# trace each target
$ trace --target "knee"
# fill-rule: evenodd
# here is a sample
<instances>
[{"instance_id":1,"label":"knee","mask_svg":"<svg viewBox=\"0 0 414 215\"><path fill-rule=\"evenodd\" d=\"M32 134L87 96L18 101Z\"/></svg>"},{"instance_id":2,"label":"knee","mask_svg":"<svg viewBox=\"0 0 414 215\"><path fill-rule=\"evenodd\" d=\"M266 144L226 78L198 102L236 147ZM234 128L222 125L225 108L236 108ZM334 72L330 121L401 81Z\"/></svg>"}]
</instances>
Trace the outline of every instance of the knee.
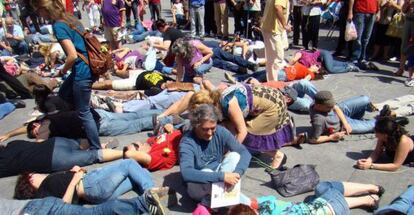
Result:
<instances>
[{"instance_id":1,"label":"knee","mask_svg":"<svg viewBox=\"0 0 414 215\"><path fill-rule=\"evenodd\" d=\"M359 98L361 103L365 104L369 104L371 102L369 97L364 95L361 95L363 96L359 96L361 97Z\"/></svg>"},{"instance_id":2,"label":"knee","mask_svg":"<svg viewBox=\"0 0 414 215\"><path fill-rule=\"evenodd\" d=\"M240 154L236 152L230 152L224 157L229 160L229 162L236 164L240 161Z\"/></svg>"}]
</instances>

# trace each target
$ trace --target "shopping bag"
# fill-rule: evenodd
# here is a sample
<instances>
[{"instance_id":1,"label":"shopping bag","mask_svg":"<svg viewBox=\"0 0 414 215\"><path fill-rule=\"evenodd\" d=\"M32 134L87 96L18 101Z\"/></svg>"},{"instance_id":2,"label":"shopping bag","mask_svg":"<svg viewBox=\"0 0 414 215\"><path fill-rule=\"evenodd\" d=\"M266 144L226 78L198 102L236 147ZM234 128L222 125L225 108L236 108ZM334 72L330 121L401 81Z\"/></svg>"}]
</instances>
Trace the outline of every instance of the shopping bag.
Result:
<instances>
[{"instance_id":1,"label":"shopping bag","mask_svg":"<svg viewBox=\"0 0 414 215\"><path fill-rule=\"evenodd\" d=\"M349 41L356 40L357 38L357 31L355 26L353 22L351 20L349 23L348 21L346 25L345 36L345 41Z\"/></svg>"}]
</instances>

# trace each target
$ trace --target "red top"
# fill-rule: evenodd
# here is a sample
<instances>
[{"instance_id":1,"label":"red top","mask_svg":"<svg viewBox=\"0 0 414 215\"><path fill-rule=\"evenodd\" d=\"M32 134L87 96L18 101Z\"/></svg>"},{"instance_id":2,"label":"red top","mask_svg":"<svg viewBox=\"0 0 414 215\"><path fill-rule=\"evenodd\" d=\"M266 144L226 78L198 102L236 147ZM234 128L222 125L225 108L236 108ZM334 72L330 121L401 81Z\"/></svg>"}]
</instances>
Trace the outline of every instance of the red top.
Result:
<instances>
[{"instance_id":1,"label":"red top","mask_svg":"<svg viewBox=\"0 0 414 215\"><path fill-rule=\"evenodd\" d=\"M310 75L312 80L313 80L315 76L313 72L312 72L305 66L299 63L296 63L292 66L284 68L288 81L299 80L303 79L308 75Z\"/></svg>"},{"instance_id":2,"label":"red top","mask_svg":"<svg viewBox=\"0 0 414 215\"><path fill-rule=\"evenodd\" d=\"M360 13L373 14L377 13L378 9L378 1L376 0L355 0L354 7L354 13Z\"/></svg>"},{"instance_id":3,"label":"red top","mask_svg":"<svg viewBox=\"0 0 414 215\"><path fill-rule=\"evenodd\" d=\"M66 0L66 12L67 12L73 15L74 13L74 6L72 0Z\"/></svg>"},{"instance_id":4,"label":"red top","mask_svg":"<svg viewBox=\"0 0 414 215\"><path fill-rule=\"evenodd\" d=\"M176 163L178 159L179 155L179 145L182 135L181 131L176 130L169 134L162 134L158 136L149 138L147 141L151 146L151 150L148 152L151 157L151 161L147 168L148 170L152 171L169 169L173 167Z\"/></svg>"}]
</instances>

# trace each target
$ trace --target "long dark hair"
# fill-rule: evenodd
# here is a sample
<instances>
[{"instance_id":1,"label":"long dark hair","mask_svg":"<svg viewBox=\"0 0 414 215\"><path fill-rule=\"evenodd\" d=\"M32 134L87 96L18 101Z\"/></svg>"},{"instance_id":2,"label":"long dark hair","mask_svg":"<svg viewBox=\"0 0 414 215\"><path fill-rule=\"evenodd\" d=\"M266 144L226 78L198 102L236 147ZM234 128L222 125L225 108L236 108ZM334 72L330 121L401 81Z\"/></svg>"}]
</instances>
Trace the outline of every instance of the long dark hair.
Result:
<instances>
[{"instance_id":1,"label":"long dark hair","mask_svg":"<svg viewBox=\"0 0 414 215\"><path fill-rule=\"evenodd\" d=\"M46 86L42 84L40 85L35 85L33 88L33 95L37 106L39 111L46 114L47 110L45 106L45 103L51 93L51 90Z\"/></svg>"},{"instance_id":2,"label":"long dark hair","mask_svg":"<svg viewBox=\"0 0 414 215\"><path fill-rule=\"evenodd\" d=\"M36 189L30 182L30 177L31 177L30 173L24 173L18 177L15 189L14 198L17 199L22 200L27 199L31 199L35 198L37 190Z\"/></svg>"},{"instance_id":3,"label":"long dark hair","mask_svg":"<svg viewBox=\"0 0 414 215\"><path fill-rule=\"evenodd\" d=\"M387 136L387 141L383 143L384 147L388 150L393 151L395 151L399 144L403 135L407 135L409 133L405 130L404 126L409 123L407 118L397 118L388 116L386 117L381 117L376 121L375 128L375 132L377 133L386 134Z\"/></svg>"}]
</instances>

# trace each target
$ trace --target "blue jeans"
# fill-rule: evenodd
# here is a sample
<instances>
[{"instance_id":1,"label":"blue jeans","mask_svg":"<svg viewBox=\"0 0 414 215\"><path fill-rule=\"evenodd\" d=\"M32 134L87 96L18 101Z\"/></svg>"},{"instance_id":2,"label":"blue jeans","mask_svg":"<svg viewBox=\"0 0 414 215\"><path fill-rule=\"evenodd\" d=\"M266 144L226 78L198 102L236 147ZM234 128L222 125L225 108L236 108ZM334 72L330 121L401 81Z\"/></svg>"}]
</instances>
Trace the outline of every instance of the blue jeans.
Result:
<instances>
[{"instance_id":1,"label":"blue jeans","mask_svg":"<svg viewBox=\"0 0 414 215\"><path fill-rule=\"evenodd\" d=\"M47 43L52 42L51 36L49 35L45 35L38 33L34 33L36 34L31 34L27 35L25 39L27 43L32 44Z\"/></svg>"},{"instance_id":2,"label":"blue jeans","mask_svg":"<svg viewBox=\"0 0 414 215\"><path fill-rule=\"evenodd\" d=\"M407 190L398 197L397 198L393 200L391 204L383 207L378 210L373 214L375 215L379 215L385 213L396 211L398 211L404 214L414 214L414 187L412 184Z\"/></svg>"},{"instance_id":3,"label":"blue jeans","mask_svg":"<svg viewBox=\"0 0 414 215\"><path fill-rule=\"evenodd\" d=\"M134 29L130 34L135 42L140 42L144 40L148 36L162 36L162 34L158 31L146 31L145 29L140 22L138 22L135 27L135 31Z\"/></svg>"},{"instance_id":4,"label":"blue jeans","mask_svg":"<svg viewBox=\"0 0 414 215\"><path fill-rule=\"evenodd\" d=\"M376 16L375 14L355 13L354 16L353 21L354 21L357 32L357 36L358 36L356 41L354 44L354 50L352 54L351 60L354 61L358 60L361 61L366 59L366 49L369 42L373 27L375 22L375 18Z\"/></svg>"},{"instance_id":5,"label":"blue jeans","mask_svg":"<svg viewBox=\"0 0 414 215\"><path fill-rule=\"evenodd\" d=\"M184 25L186 22L185 23L185 19L184 15L180 14L176 14L175 16L176 20L177 23L175 24L180 25Z\"/></svg>"},{"instance_id":6,"label":"blue jeans","mask_svg":"<svg viewBox=\"0 0 414 215\"><path fill-rule=\"evenodd\" d=\"M52 171L61 171L70 169L76 165L81 166L85 166L93 164L99 162L103 162L103 155L101 150L84 150L80 149L79 142L75 140L61 137L54 137L55 141L54 142L54 146L52 158Z\"/></svg>"},{"instance_id":7,"label":"blue jeans","mask_svg":"<svg viewBox=\"0 0 414 215\"><path fill-rule=\"evenodd\" d=\"M205 10L204 6L196 7L190 6L189 11L190 9L191 28L191 36L196 36L196 30L198 29L199 34L197 35L201 36L204 36L205 32L203 31L205 30L204 25L204 18ZM196 26L197 22L199 24Z\"/></svg>"},{"instance_id":8,"label":"blue jeans","mask_svg":"<svg viewBox=\"0 0 414 215\"><path fill-rule=\"evenodd\" d=\"M292 87L297 91L298 95L296 101L287 108L290 110L304 112L309 112L309 108L310 106L313 102L315 96L318 91L316 87L309 81L304 79L301 80L293 84Z\"/></svg>"},{"instance_id":9,"label":"blue jeans","mask_svg":"<svg viewBox=\"0 0 414 215\"><path fill-rule=\"evenodd\" d=\"M213 59L209 59L209 60L200 65L200 66L191 70L193 70L189 75L189 72L187 71L184 72L183 82L193 82L193 78L198 76L201 77L210 70L213 66Z\"/></svg>"},{"instance_id":10,"label":"blue jeans","mask_svg":"<svg viewBox=\"0 0 414 215\"><path fill-rule=\"evenodd\" d=\"M376 120L374 119L368 120L364 120L363 117L366 111L372 111L370 108L370 101L369 97L365 96L356 96L339 103L338 105L343 112L347 121L350 125L352 129L352 134L360 134L373 132L374 130Z\"/></svg>"},{"instance_id":11,"label":"blue jeans","mask_svg":"<svg viewBox=\"0 0 414 215\"><path fill-rule=\"evenodd\" d=\"M150 173L139 165L135 160L129 159L124 160L120 160L105 166L101 168L95 169L85 175L83 179L83 185L85 193L85 199L92 203L100 203L117 198L127 192L133 190L138 194L141 195L147 190L154 186Z\"/></svg>"},{"instance_id":12,"label":"blue jeans","mask_svg":"<svg viewBox=\"0 0 414 215\"><path fill-rule=\"evenodd\" d=\"M36 199L29 202L21 212L21 214L34 214L38 215L59 214L84 215L95 215L97 214L102 215L125 214L148 214L149 210L147 205L143 197L139 196L131 199L123 199L111 200L93 207L85 207L78 205L67 204L62 201L62 199L54 197L47 197L43 199Z\"/></svg>"},{"instance_id":13,"label":"blue jeans","mask_svg":"<svg viewBox=\"0 0 414 215\"><path fill-rule=\"evenodd\" d=\"M346 215L351 213L350 212L349 207L344 197L344 188L343 183L335 181L331 181L333 182L319 182L315 189L315 197L322 198L326 200L331 206L335 213L336 214Z\"/></svg>"},{"instance_id":14,"label":"blue jeans","mask_svg":"<svg viewBox=\"0 0 414 215\"><path fill-rule=\"evenodd\" d=\"M329 73L337 74L340 73L344 73L349 72L351 68L349 64L348 63L335 60L333 58L329 51L323 50L322 51L321 49L320 54L323 64Z\"/></svg>"},{"instance_id":15,"label":"blue jeans","mask_svg":"<svg viewBox=\"0 0 414 215\"><path fill-rule=\"evenodd\" d=\"M138 112L122 113L114 113L99 109L96 110L100 117L100 127L99 131L100 135L105 136L114 136L126 134L132 134L140 132L145 130L149 130L153 129L152 119L152 115L156 114L159 115L164 111L161 109L143 110ZM172 117L167 117L165 123L172 123Z\"/></svg>"},{"instance_id":16,"label":"blue jeans","mask_svg":"<svg viewBox=\"0 0 414 215\"><path fill-rule=\"evenodd\" d=\"M123 111L126 112L135 112L152 109L166 109L171 105L177 101L187 93L185 92L169 92L165 90L154 96L151 96L144 100L132 100L127 102L123 104Z\"/></svg>"},{"instance_id":17,"label":"blue jeans","mask_svg":"<svg viewBox=\"0 0 414 215\"><path fill-rule=\"evenodd\" d=\"M87 138L89 141L91 149L99 149L101 148L97 126L92 114L90 108L89 101L90 103L91 92L92 80L88 79L84 80L74 80L76 74L72 73L64 82L60 88L59 92L59 96L63 99L71 104L74 104L75 109L78 113L80 119L81 119Z\"/></svg>"},{"instance_id":18,"label":"blue jeans","mask_svg":"<svg viewBox=\"0 0 414 215\"><path fill-rule=\"evenodd\" d=\"M0 104L0 119L2 119L7 115L12 112L16 109L14 105L12 103L8 102Z\"/></svg>"},{"instance_id":19,"label":"blue jeans","mask_svg":"<svg viewBox=\"0 0 414 215\"><path fill-rule=\"evenodd\" d=\"M169 75L171 75L173 70L173 67L168 67L163 64L160 60L157 60L156 63L155 67L154 71L155 70L162 73Z\"/></svg>"},{"instance_id":20,"label":"blue jeans","mask_svg":"<svg viewBox=\"0 0 414 215\"><path fill-rule=\"evenodd\" d=\"M260 82L266 82L267 80L266 75L266 71L264 70L256 72L255 72L251 74L240 75L236 77L236 78L238 82L242 82L249 78L251 78L251 77L256 79ZM279 78L278 80L280 80Z\"/></svg>"},{"instance_id":21,"label":"blue jeans","mask_svg":"<svg viewBox=\"0 0 414 215\"><path fill-rule=\"evenodd\" d=\"M213 66L221 69L230 71L235 73L239 72L239 67L242 67L247 68L252 64L248 61L239 56L236 56L230 53L223 50L219 47L215 47L217 48L213 48Z\"/></svg>"},{"instance_id":22,"label":"blue jeans","mask_svg":"<svg viewBox=\"0 0 414 215\"><path fill-rule=\"evenodd\" d=\"M187 184L187 191L190 197L195 200L197 201L201 201L201 205L202 204L209 207L210 205L211 186L213 185L209 184L203 184L190 182L188 183ZM230 152L225 155L225 156L221 164L214 170L208 169L204 169L201 171L212 172L233 172L235 169L240 160L240 155L236 152ZM250 205L250 198L249 198L243 194L241 194L240 199L240 203L243 204L251 206Z\"/></svg>"}]
</instances>

